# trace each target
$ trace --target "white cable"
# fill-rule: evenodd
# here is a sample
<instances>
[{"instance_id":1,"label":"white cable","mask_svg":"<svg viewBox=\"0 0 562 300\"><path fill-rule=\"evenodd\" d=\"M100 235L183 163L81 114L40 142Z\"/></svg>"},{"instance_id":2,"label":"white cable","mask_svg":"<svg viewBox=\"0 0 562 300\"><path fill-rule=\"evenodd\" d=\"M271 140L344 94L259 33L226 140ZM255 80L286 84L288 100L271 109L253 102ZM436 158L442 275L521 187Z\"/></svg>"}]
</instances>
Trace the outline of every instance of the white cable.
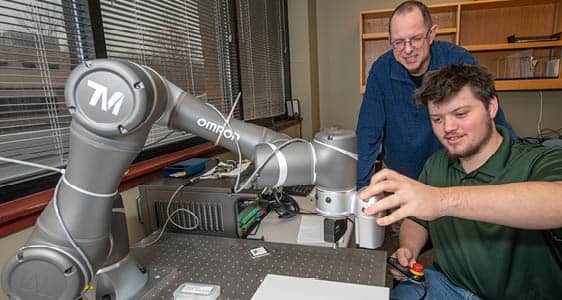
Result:
<instances>
[{"instance_id":1,"label":"white cable","mask_svg":"<svg viewBox=\"0 0 562 300\"><path fill-rule=\"evenodd\" d=\"M159 241L166 229L168 223L170 222L180 229L187 230L194 230L199 226L200 222L198 216L191 211L185 208L179 208L174 211L170 214L169 210L173 201L178 193L187 185L184 184L179 186L174 192L170 198L168 202L166 210L167 218L158 235L155 239L151 241L146 244L142 244L131 247L132 248L142 248L150 246L154 244ZM173 215L179 212L179 211L183 211L188 213L192 215L195 220L195 224L191 227L185 227L176 223L172 219ZM194 182L197 179L191 179L190 183Z\"/></svg>"},{"instance_id":2,"label":"white cable","mask_svg":"<svg viewBox=\"0 0 562 300\"><path fill-rule=\"evenodd\" d=\"M54 190L53 201L55 214L61 226L66 237L70 243L73 247L79 254L86 263L90 274L89 280L86 280L86 283L90 282L94 277L94 273L93 268L89 260L85 254L80 247L76 244L74 240L70 234L62 218L58 205L58 192L60 185L61 181L60 178Z\"/></svg>"},{"instance_id":3,"label":"white cable","mask_svg":"<svg viewBox=\"0 0 562 300\"><path fill-rule=\"evenodd\" d=\"M106 194L91 192L72 184L67 180L63 172L62 180L63 180L66 185L79 192L90 196L103 198L107 198L116 196L118 193L118 191L116 191L110 194Z\"/></svg>"},{"instance_id":4,"label":"white cable","mask_svg":"<svg viewBox=\"0 0 562 300\"><path fill-rule=\"evenodd\" d=\"M185 186L186 185L180 185L175 191L172 195L169 201L167 206L166 211L168 215L168 219L172 224L181 229L186 230L192 230L196 229L199 225L199 219L194 213L187 209L183 208L176 209L173 213L170 214L170 210L171 204L173 200L177 195ZM190 214L194 217L196 222L194 223L196 224L191 227L185 227L176 223L170 217L179 211L184 211Z\"/></svg>"},{"instance_id":5,"label":"white cable","mask_svg":"<svg viewBox=\"0 0 562 300\"><path fill-rule=\"evenodd\" d=\"M543 96L542 91L539 91L540 101L539 111L539 115L537 123L537 136L540 140L542 137L542 131L541 126L543 115Z\"/></svg>"},{"instance_id":6,"label":"white cable","mask_svg":"<svg viewBox=\"0 0 562 300\"><path fill-rule=\"evenodd\" d=\"M30 162L23 161L14 159L2 157L0 157L0 161L3 161L11 163L24 165L33 167L38 168L46 169L49 170L54 171L58 173L63 173L63 170L61 169L48 166L34 163Z\"/></svg>"},{"instance_id":7,"label":"white cable","mask_svg":"<svg viewBox=\"0 0 562 300\"><path fill-rule=\"evenodd\" d=\"M236 179L234 190L235 193L238 193L246 187L253 180L269 160L279 151L286 146L292 143L297 142L301 142L310 143L303 139L297 138L293 138L295 139L288 140L282 144L275 150L270 153L266 158L262 164L256 168L252 174L242 186L239 185L239 181L241 173L242 158L240 148L239 142L235 138L235 142L238 154L238 166L239 170L238 175ZM213 109L223 120L226 120L222 114L217 108L212 105L207 103L207 105ZM229 122L226 123L233 132L234 132Z\"/></svg>"},{"instance_id":8,"label":"white cable","mask_svg":"<svg viewBox=\"0 0 562 300\"><path fill-rule=\"evenodd\" d=\"M103 194L99 193L91 192L79 187L72 184L66 179L65 174L65 170L35 163L2 157L0 157L0 161L3 161L11 163L24 165L53 171L63 174L62 179L66 185L79 192L90 196L97 197L112 197L118 194L118 190L110 194Z\"/></svg>"},{"instance_id":9,"label":"white cable","mask_svg":"<svg viewBox=\"0 0 562 300\"><path fill-rule=\"evenodd\" d=\"M303 139L298 138L294 138L285 142L279 146L267 156L266 157L262 164L257 167L256 168L252 174L242 186L237 189L233 190L237 193L239 192L247 186L250 182L254 180L254 179L261 170L269 161L275 154L286 146L292 143L297 142L302 142L309 143L309 142Z\"/></svg>"},{"instance_id":10,"label":"white cable","mask_svg":"<svg viewBox=\"0 0 562 300\"><path fill-rule=\"evenodd\" d=\"M350 157L355 160L358 160L358 158L357 154L353 153L343 149L318 141L320 140L314 139L314 142L321 145L329 148L345 155Z\"/></svg>"},{"instance_id":11,"label":"white cable","mask_svg":"<svg viewBox=\"0 0 562 300\"><path fill-rule=\"evenodd\" d=\"M237 186L239 186L239 182L242 171L241 167L242 165L242 158L239 141L235 137L234 141L236 146L238 158L238 174L236 178L235 185L235 191ZM225 123L230 129L234 134L234 130L230 124L230 122L226 122L226 120L221 112L214 106L208 103L206 104L213 109L219 116L221 118L225 121Z\"/></svg>"},{"instance_id":12,"label":"white cable","mask_svg":"<svg viewBox=\"0 0 562 300\"><path fill-rule=\"evenodd\" d=\"M231 109L227 118L225 119L223 118L224 121L223 128L226 128L226 125L229 124L231 118L240 98L241 94L241 92L239 92ZM219 134L215 143L217 146L222 136L222 134ZM230 128L233 133L234 133L234 131L230 125L229 126Z\"/></svg>"},{"instance_id":13,"label":"white cable","mask_svg":"<svg viewBox=\"0 0 562 300\"><path fill-rule=\"evenodd\" d=\"M309 142L303 139L297 138L293 138L295 139L288 140L282 144L275 150L270 153L262 163L261 165L256 168L252 174L242 186L239 185L240 176L242 172L241 169L242 161L242 157L239 143L237 139L234 139L238 154L238 166L239 170L238 175L236 179L234 190L235 193L238 193L246 187L252 181L271 158L278 152L283 148L288 145L295 142L304 142L309 144ZM234 134L234 131L230 123L217 108L207 102L206 104L210 107L220 116ZM337 151L341 152L346 150L339 150L336 148ZM240 97L238 95L237 99Z\"/></svg>"},{"instance_id":14,"label":"white cable","mask_svg":"<svg viewBox=\"0 0 562 300\"><path fill-rule=\"evenodd\" d=\"M275 144L270 143L266 143L272 150L272 151L276 152L276 156L279 168L278 176L278 180L276 184L272 187L278 187L284 184L287 178L288 169L287 164L285 157L282 152L278 151L276 151L277 148Z\"/></svg>"},{"instance_id":15,"label":"white cable","mask_svg":"<svg viewBox=\"0 0 562 300\"><path fill-rule=\"evenodd\" d=\"M19 164L55 171L62 174L55 187L53 197L53 206L56 217L68 241L86 263L90 276L83 270L84 275L86 282L86 284L93 280L94 276L93 268L88 258L71 236L62 218L58 204L58 191L59 191L61 182L63 182L78 192L97 197L111 197L115 196L117 192L110 194L101 194L90 192L69 183L65 178L65 169L59 169L48 166L19 160L0 157L0 160L13 163ZM56 249L62 253L67 253L63 250L50 246L39 245L36 247L42 247ZM78 262L75 258L69 255L69 257L77 263L82 270L83 268L82 264Z\"/></svg>"}]
</instances>

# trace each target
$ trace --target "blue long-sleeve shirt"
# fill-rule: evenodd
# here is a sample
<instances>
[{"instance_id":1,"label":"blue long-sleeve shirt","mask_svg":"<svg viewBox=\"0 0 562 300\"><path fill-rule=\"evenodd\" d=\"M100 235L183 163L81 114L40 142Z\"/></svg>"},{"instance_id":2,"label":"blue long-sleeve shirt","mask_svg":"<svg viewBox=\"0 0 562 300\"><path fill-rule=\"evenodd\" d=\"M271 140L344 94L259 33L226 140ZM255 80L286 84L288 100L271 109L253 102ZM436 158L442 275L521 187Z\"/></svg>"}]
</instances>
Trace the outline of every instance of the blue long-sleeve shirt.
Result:
<instances>
[{"instance_id":1,"label":"blue long-sleeve shirt","mask_svg":"<svg viewBox=\"0 0 562 300\"><path fill-rule=\"evenodd\" d=\"M356 131L357 135L358 161L357 187L361 187L368 184L374 168L374 161L382 149L382 160L386 166L412 178L417 178L420 173L427 158L442 147L432 130L427 107L414 104L412 97L416 88L408 72L394 57L391 49L376 60L370 69L365 92L359 115ZM463 48L447 42L434 41L431 47L431 57L429 70L436 70L451 64L477 64L476 60ZM495 123L509 128L515 138L513 130L506 120L501 107L495 118Z\"/></svg>"}]
</instances>

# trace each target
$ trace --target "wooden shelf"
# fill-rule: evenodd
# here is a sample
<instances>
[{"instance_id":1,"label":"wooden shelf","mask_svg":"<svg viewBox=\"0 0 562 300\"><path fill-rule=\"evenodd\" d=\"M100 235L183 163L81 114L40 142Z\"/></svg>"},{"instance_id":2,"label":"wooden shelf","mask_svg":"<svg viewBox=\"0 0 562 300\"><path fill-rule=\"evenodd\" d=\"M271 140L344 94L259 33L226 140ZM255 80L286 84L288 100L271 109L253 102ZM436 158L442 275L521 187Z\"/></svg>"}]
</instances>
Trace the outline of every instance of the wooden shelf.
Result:
<instances>
[{"instance_id":1,"label":"wooden shelf","mask_svg":"<svg viewBox=\"0 0 562 300\"><path fill-rule=\"evenodd\" d=\"M512 59L535 57L539 57L549 62L559 60L558 65L562 65L561 59L562 41L548 41L521 43L506 43L506 38L511 35L522 36L548 36L554 33L562 31L562 22L561 18L562 6L562 0L484 0L480 1L458 2L430 5L429 7L434 23L439 25L439 29L437 39L451 42L463 47L473 54L480 64L486 67L496 76L505 76L504 67L498 69L498 65ZM361 55L360 78L360 92L364 93L367 76L371 65L379 56L390 49L388 42L388 21L393 9L364 11L360 13L360 51ZM496 80L496 87L498 91L528 90L541 90L562 89L562 78L552 79L520 79ZM539 72L545 72L546 68L543 65L542 69L536 68L532 71L535 75L540 76ZM517 72L508 72L508 76L518 76ZM513 65L509 65L512 70L516 70Z\"/></svg>"},{"instance_id":2,"label":"wooden shelf","mask_svg":"<svg viewBox=\"0 0 562 300\"><path fill-rule=\"evenodd\" d=\"M448 34L456 34L457 30L456 28L443 28L438 30L437 35Z\"/></svg>"},{"instance_id":3,"label":"wooden shelf","mask_svg":"<svg viewBox=\"0 0 562 300\"><path fill-rule=\"evenodd\" d=\"M388 39L388 32L382 32L380 33L366 33L362 34L362 40L371 40ZM453 34L457 32L456 28L446 28L442 29L439 29L437 33L439 35L449 34Z\"/></svg>"},{"instance_id":4,"label":"wooden shelf","mask_svg":"<svg viewBox=\"0 0 562 300\"><path fill-rule=\"evenodd\" d=\"M495 80L496 91L510 91L521 90L519 91L528 90L554 90L561 89L562 85L562 79L523 79L519 80Z\"/></svg>"},{"instance_id":5,"label":"wooden shelf","mask_svg":"<svg viewBox=\"0 0 562 300\"><path fill-rule=\"evenodd\" d=\"M365 40L371 40L384 39L388 39L388 33L386 32L382 33L366 33L362 34L362 39Z\"/></svg>"},{"instance_id":6,"label":"wooden shelf","mask_svg":"<svg viewBox=\"0 0 562 300\"><path fill-rule=\"evenodd\" d=\"M471 52L490 51L506 50L525 49L541 48L562 47L562 41L557 41L532 42L520 43L506 43L492 44L470 45L464 45L463 47Z\"/></svg>"}]
</instances>

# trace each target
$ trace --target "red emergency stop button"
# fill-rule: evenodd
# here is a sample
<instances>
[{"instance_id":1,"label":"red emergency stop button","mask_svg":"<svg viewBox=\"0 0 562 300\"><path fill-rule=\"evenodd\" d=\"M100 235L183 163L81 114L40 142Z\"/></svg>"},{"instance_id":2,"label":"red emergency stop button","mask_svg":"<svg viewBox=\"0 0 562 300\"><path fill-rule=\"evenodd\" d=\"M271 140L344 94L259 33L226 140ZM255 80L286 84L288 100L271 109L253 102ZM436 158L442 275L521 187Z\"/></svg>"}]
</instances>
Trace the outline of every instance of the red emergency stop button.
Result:
<instances>
[{"instance_id":1,"label":"red emergency stop button","mask_svg":"<svg viewBox=\"0 0 562 300\"><path fill-rule=\"evenodd\" d=\"M424 275L423 271L424 269L423 265L418 263L414 263L411 269L410 270L411 273L418 276L422 276Z\"/></svg>"}]
</instances>

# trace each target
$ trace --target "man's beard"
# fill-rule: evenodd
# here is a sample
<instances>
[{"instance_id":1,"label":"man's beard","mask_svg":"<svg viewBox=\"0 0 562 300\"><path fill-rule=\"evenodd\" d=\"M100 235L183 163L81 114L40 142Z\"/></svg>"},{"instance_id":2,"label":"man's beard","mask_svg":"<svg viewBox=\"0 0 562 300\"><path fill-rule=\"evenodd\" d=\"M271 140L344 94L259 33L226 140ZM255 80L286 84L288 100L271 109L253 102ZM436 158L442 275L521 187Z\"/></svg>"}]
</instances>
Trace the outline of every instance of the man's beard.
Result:
<instances>
[{"instance_id":1,"label":"man's beard","mask_svg":"<svg viewBox=\"0 0 562 300\"><path fill-rule=\"evenodd\" d=\"M491 139L494 128L491 119L486 120L486 125L487 130L481 140L474 145L470 146L464 151L460 153L451 153L448 148L446 151L448 156L453 159L468 158L473 156L480 152L480 151Z\"/></svg>"}]
</instances>

